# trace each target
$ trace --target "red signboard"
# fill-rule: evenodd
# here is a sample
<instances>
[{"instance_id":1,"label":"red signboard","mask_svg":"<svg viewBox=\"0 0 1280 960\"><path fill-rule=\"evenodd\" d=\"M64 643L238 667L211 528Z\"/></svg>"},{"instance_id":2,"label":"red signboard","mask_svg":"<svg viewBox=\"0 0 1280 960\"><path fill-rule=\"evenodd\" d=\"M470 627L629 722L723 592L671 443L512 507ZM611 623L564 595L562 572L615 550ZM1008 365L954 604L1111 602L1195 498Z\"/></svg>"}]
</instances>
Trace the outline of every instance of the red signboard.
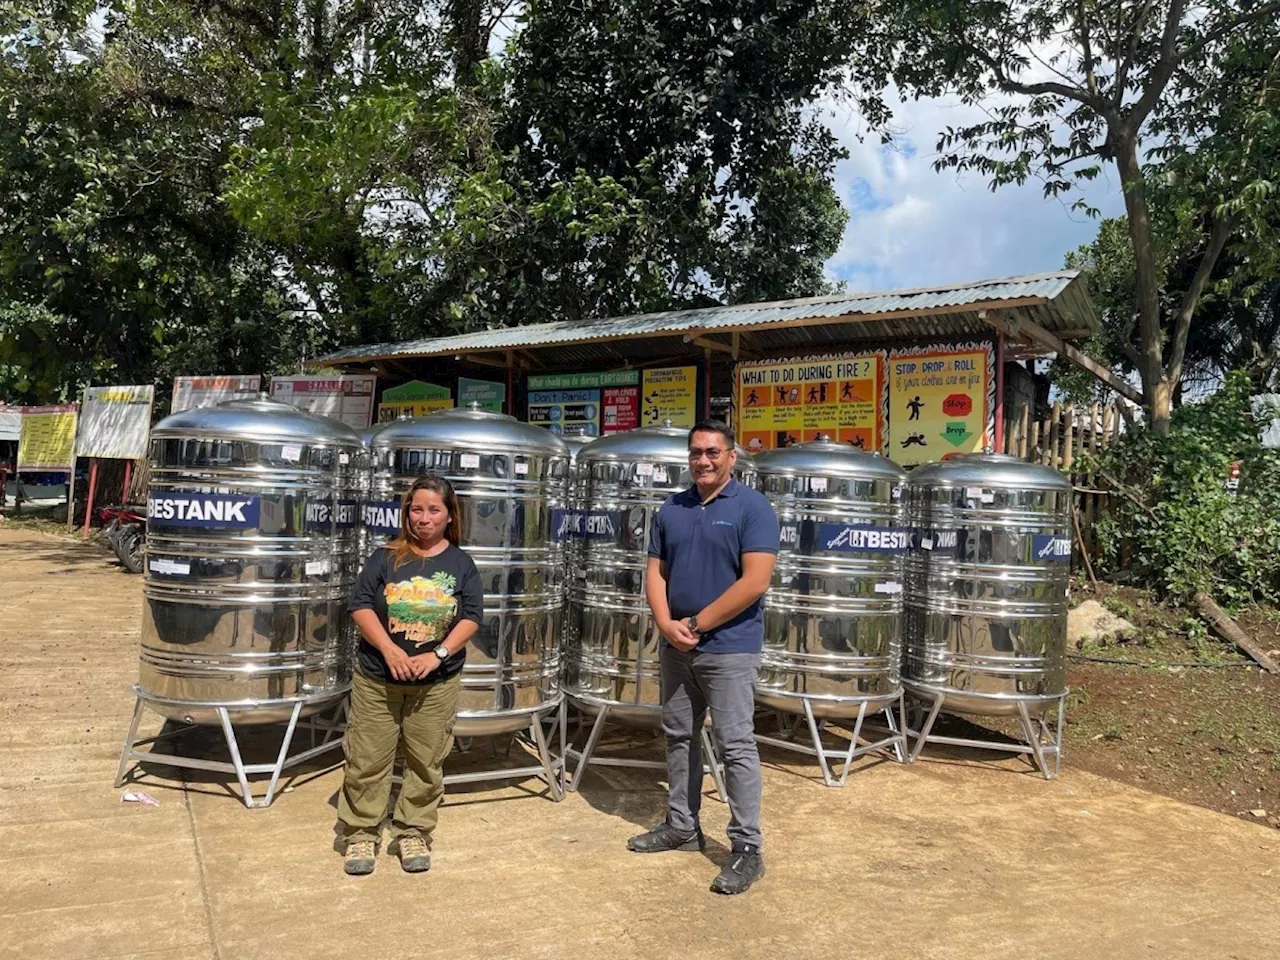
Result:
<instances>
[{"instance_id":1,"label":"red signboard","mask_svg":"<svg viewBox=\"0 0 1280 960\"><path fill-rule=\"evenodd\" d=\"M602 433L606 435L636 429L639 425L639 389L634 386L604 388L602 402Z\"/></svg>"},{"instance_id":2,"label":"red signboard","mask_svg":"<svg viewBox=\"0 0 1280 960\"><path fill-rule=\"evenodd\" d=\"M965 394L949 394L942 403L942 411L946 416L965 417L973 410L972 398Z\"/></svg>"}]
</instances>

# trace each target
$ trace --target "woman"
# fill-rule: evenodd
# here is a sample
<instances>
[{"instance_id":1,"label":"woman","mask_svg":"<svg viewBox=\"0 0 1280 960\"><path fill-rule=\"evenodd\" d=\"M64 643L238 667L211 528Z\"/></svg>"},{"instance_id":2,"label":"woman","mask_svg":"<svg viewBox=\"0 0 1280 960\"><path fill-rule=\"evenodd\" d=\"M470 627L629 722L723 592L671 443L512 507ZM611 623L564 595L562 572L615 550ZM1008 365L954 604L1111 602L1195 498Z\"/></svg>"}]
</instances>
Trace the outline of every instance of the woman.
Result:
<instances>
[{"instance_id":1,"label":"woman","mask_svg":"<svg viewBox=\"0 0 1280 960\"><path fill-rule=\"evenodd\" d=\"M373 873L381 822L387 809L396 750L402 744L405 759L403 781L392 819L392 833L403 870L420 873L430 868L430 844L443 791L442 765L453 746L452 732L467 643L479 627L483 611L483 588L474 561L459 547L461 524L457 496L445 479L430 474L419 478L401 501L400 536L373 554L363 568L348 608L361 636L344 747L346 755L345 779L339 800L339 818L346 841L345 872L356 876Z\"/></svg>"}]
</instances>

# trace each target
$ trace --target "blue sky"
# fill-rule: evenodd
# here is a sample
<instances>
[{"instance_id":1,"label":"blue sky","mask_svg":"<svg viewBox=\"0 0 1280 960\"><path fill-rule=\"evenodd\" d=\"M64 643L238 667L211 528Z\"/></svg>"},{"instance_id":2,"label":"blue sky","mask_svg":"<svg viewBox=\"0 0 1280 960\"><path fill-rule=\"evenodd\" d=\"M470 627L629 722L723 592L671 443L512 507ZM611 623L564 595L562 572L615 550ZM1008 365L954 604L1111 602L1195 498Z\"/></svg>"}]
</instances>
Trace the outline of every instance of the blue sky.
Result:
<instances>
[{"instance_id":1,"label":"blue sky","mask_svg":"<svg viewBox=\"0 0 1280 960\"><path fill-rule=\"evenodd\" d=\"M973 122L983 115L975 108L947 100L895 101L895 143L885 148L875 136L859 142L860 120L851 107L829 100L821 108L827 123L851 154L836 170L836 189L850 216L839 252L826 263L829 275L856 291L899 289L1061 269L1067 252L1094 238L1098 224L1084 215L1067 209L1071 201L1044 198L1038 181L990 192L985 179L976 174L935 173L932 168L937 132L946 127ZM1114 173L1088 184L1084 196L1106 216L1121 214L1124 205Z\"/></svg>"}]
</instances>

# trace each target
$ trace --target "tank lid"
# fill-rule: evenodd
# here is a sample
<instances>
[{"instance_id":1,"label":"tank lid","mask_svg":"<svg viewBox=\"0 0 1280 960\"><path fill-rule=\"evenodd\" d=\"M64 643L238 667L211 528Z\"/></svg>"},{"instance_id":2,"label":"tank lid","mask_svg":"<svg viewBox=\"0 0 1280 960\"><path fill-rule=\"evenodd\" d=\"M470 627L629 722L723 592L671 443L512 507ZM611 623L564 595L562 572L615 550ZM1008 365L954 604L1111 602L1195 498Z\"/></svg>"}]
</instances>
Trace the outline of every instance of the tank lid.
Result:
<instances>
[{"instance_id":1,"label":"tank lid","mask_svg":"<svg viewBox=\"0 0 1280 960\"><path fill-rule=\"evenodd\" d=\"M755 465L761 475L821 475L860 479L883 480L899 483L906 481L906 473L892 460L864 452L850 445L822 440L816 440L755 454Z\"/></svg>"},{"instance_id":2,"label":"tank lid","mask_svg":"<svg viewBox=\"0 0 1280 960\"><path fill-rule=\"evenodd\" d=\"M595 439L578 453L578 459L584 461L625 461L650 460L674 463L686 463L688 459L688 429L669 426L670 421L665 421L663 426L644 427ZM754 460L750 453L740 445L735 445L738 456L737 470L754 471Z\"/></svg>"},{"instance_id":3,"label":"tank lid","mask_svg":"<svg viewBox=\"0 0 1280 960\"><path fill-rule=\"evenodd\" d=\"M380 448L431 445L473 448L478 451L502 450L537 454L568 456L568 449L563 440L548 429L522 422L509 415L478 410L454 408L435 412L422 417L393 421L380 427L371 438L371 445Z\"/></svg>"},{"instance_id":4,"label":"tank lid","mask_svg":"<svg viewBox=\"0 0 1280 960\"><path fill-rule=\"evenodd\" d=\"M342 421L308 412L292 405L260 397L230 400L213 406L193 408L170 415L155 425L151 436L163 439L211 438L235 440L292 440L300 443L358 445L362 442L356 431Z\"/></svg>"},{"instance_id":5,"label":"tank lid","mask_svg":"<svg viewBox=\"0 0 1280 960\"><path fill-rule=\"evenodd\" d=\"M1002 454L983 453L966 455L918 467L910 473L911 486L967 486L1028 488L1067 491L1073 490L1071 482L1060 472L1047 466L1029 463L1012 456Z\"/></svg>"}]
</instances>

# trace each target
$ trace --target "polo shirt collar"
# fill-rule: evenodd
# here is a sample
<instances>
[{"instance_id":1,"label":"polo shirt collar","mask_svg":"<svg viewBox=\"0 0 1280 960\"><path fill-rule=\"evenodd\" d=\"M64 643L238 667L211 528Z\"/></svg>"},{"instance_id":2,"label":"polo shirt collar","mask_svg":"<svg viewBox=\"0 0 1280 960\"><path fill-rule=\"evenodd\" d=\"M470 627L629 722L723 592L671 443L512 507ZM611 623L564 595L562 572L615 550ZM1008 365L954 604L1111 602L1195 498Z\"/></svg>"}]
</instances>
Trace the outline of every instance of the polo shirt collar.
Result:
<instances>
[{"instance_id":1,"label":"polo shirt collar","mask_svg":"<svg viewBox=\"0 0 1280 960\"><path fill-rule=\"evenodd\" d=\"M711 502L722 497L735 497L739 494L740 485L736 479L731 475L730 479L723 489L713 498ZM695 482L689 489L688 493L696 503L703 503L701 495Z\"/></svg>"}]
</instances>

